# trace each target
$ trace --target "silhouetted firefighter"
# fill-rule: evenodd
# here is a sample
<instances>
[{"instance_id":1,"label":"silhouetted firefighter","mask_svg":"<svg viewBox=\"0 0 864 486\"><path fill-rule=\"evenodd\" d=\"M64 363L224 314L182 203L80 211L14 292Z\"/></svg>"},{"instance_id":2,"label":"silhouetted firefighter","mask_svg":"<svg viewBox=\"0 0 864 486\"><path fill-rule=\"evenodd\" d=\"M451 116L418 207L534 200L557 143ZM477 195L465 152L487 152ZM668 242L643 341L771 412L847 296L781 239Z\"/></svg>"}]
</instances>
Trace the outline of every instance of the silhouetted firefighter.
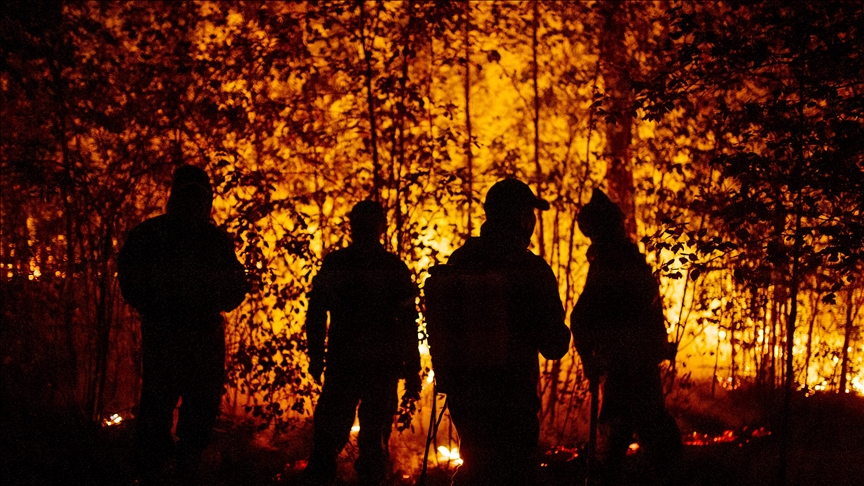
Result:
<instances>
[{"instance_id":1,"label":"silhouetted firefighter","mask_svg":"<svg viewBox=\"0 0 864 486\"><path fill-rule=\"evenodd\" d=\"M594 386L605 376L600 423L609 429L606 444L603 479L606 484L616 484L616 476L635 433L655 472L657 484L671 484L682 452L680 432L665 407L658 364L670 355L658 285L638 248L626 235L622 211L601 191L595 188L591 200L581 211L577 220L580 229L592 242L587 254L590 265L585 287L571 315L571 330L587 376Z\"/></svg>"},{"instance_id":2,"label":"silhouetted firefighter","mask_svg":"<svg viewBox=\"0 0 864 486\"><path fill-rule=\"evenodd\" d=\"M232 310L241 304L249 288L244 268L235 255L233 242L229 235L211 223L212 189L208 176L203 170L189 165L183 165L175 170L166 214L145 221L131 231L119 255L118 275L123 297L141 314L142 352L142 389L135 430L136 459L143 482L161 484L169 480L169 462L174 453L175 445L172 435L173 413L178 401L182 397L177 426L177 461L182 481L192 481L202 452L210 440L212 427L218 415L224 384L225 347L222 311Z\"/></svg>"},{"instance_id":3,"label":"silhouetted firefighter","mask_svg":"<svg viewBox=\"0 0 864 486\"><path fill-rule=\"evenodd\" d=\"M303 477L308 484L327 484L335 480L338 455L347 442L357 412L360 428L358 436L359 457L354 465L362 484L379 484L387 478L387 445L397 405L397 386L399 378L405 378L406 397L417 398L421 389L417 325L416 290L407 267L399 258L385 250L380 241L386 225L385 215L380 205L372 201L364 201L355 205L349 216L353 241L348 247L332 252L325 257L320 270L313 280L306 322L310 375L320 384L323 371L324 382L314 415L313 450ZM327 325L328 310L330 315L329 333Z\"/></svg>"},{"instance_id":4,"label":"silhouetted firefighter","mask_svg":"<svg viewBox=\"0 0 864 486\"><path fill-rule=\"evenodd\" d=\"M427 326L438 390L447 394L451 417L460 437L460 453L464 463L454 476L454 485L519 485L534 484L536 477L540 400L537 395L539 372L538 350L546 359L559 359L568 352L570 338L555 276L547 263L527 249L536 224L535 209L547 210L549 203L536 197L526 184L514 179L504 179L488 190L484 206L487 218L478 237L469 238L464 246L454 252L446 265L434 267L426 282Z\"/></svg>"}]
</instances>

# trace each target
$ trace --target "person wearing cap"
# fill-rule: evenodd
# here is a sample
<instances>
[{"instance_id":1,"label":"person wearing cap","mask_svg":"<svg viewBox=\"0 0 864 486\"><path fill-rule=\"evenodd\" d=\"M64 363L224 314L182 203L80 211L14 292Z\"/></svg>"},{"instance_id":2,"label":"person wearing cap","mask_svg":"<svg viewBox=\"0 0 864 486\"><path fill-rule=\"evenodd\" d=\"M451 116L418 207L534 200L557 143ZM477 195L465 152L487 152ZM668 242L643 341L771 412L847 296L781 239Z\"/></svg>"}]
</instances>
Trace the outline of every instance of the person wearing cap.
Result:
<instances>
[{"instance_id":1,"label":"person wearing cap","mask_svg":"<svg viewBox=\"0 0 864 486\"><path fill-rule=\"evenodd\" d=\"M515 179L504 179L493 185L487 193L484 205L486 220L481 228L479 237L471 237L451 255L447 263L459 271L492 274L494 286L501 293L499 307L506 307L506 351L496 364L480 365L461 370L448 390L448 404L452 420L460 436L460 455L464 462L452 479L454 485L527 485L536 482L537 454L540 428L538 416L541 406L537 391L539 376L538 352L551 361L562 358L569 349L570 333L564 321L564 312L555 275L549 265L540 257L528 250L536 222L535 210L549 210L549 203L535 196L527 184ZM477 356L496 354L477 349Z\"/></svg>"},{"instance_id":2,"label":"person wearing cap","mask_svg":"<svg viewBox=\"0 0 864 486\"><path fill-rule=\"evenodd\" d=\"M306 484L330 484L336 477L338 455L348 441L356 411L360 428L357 439L359 456L354 465L362 484L379 484L387 478L387 446L397 405L397 387L399 379L405 379L405 398L417 399L421 389L416 300L417 292L407 265L381 245L386 223L385 213L378 202L367 200L355 204L349 215L352 241L350 246L328 253L312 283L306 319L309 363L308 371L314 380L323 386L314 414L313 449L303 476Z\"/></svg>"},{"instance_id":3,"label":"person wearing cap","mask_svg":"<svg viewBox=\"0 0 864 486\"><path fill-rule=\"evenodd\" d=\"M232 237L209 221L213 196L209 177L201 168L183 164L175 170L166 213L141 222L129 234L118 256L118 278L123 297L141 315L142 355L142 391L135 423L135 454L142 483L162 484L174 475L170 464L176 448L172 435L173 415L178 400L182 398L177 424L176 462L183 481L194 475L219 411L223 391L225 345L222 312L232 310L241 304L250 288L243 265L236 258Z\"/></svg>"},{"instance_id":4,"label":"person wearing cap","mask_svg":"<svg viewBox=\"0 0 864 486\"><path fill-rule=\"evenodd\" d=\"M582 208L577 218L579 229L593 242L586 253L590 266L584 289L571 314L571 331L588 380L596 381L604 377L602 409L599 422L605 427L607 437L603 463L606 484L619 484L621 466L635 434L656 475L656 484L674 484L675 467L680 461L682 446L679 429L666 409L658 364L665 359L674 359L674 349L668 345L663 311L658 284L639 249L626 234L623 213L600 189L594 189L591 201Z\"/></svg>"}]
</instances>

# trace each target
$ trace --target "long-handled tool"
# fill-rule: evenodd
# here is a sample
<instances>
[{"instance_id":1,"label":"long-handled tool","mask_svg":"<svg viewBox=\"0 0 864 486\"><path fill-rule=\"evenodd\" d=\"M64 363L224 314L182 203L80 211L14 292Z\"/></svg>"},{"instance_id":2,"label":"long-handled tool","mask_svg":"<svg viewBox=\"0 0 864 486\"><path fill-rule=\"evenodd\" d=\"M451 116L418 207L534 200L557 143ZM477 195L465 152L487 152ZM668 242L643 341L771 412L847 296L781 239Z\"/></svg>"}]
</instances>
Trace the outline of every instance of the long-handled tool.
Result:
<instances>
[{"instance_id":1,"label":"long-handled tool","mask_svg":"<svg viewBox=\"0 0 864 486\"><path fill-rule=\"evenodd\" d=\"M424 486L427 474L428 459L430 446L437 434L438 428L443 419L444 413L447 407L448 398L446 398L436 421L436 414L437 396L438 394L437 389L433 389L432 405L428 432L427 437L421 474L416 484L418 486Z\"/></svg>"},{"instance_id":2,"label":"long-handled tool","mask_svg":"<svg viewBox=\"0 0 864 486\"><path fill-rule=\"evenodd\" d=\"M599 379L589 380L590 404L589 437L586 454L586 467L585 486L591 486L598 482L592 477L597 475L596 458L597 434L599 402Z\"/></svg>"}]
</instances>

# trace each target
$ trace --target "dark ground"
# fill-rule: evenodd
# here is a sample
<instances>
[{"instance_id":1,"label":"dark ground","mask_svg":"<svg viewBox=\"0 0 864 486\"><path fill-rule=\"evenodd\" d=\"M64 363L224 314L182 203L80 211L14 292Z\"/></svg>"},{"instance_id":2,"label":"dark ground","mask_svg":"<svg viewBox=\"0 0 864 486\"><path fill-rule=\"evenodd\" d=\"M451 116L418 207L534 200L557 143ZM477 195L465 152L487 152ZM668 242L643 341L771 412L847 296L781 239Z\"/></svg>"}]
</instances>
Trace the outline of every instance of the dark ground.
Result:
<instances>
[{"instance_id":1,"label":"dark ground","mask_svg":"<svg viewBox=\"0 0 864 486\"><path fill-rule=\"evenodd\" d=\"M132 422L105 428L77 420L73 414L38 412L11 406L7 396L4 401L1 429L0 476L5 484L37 485L72 484L113 485L131 484L133 479L130 466ZM781 399L752 392L735 393L724 402L699 412L678 410L678 419L684 431L696 430L710 438L720 436L732 426L736 436L733 441L686 447L684 468L688 484L695 486L755 485L762 486L778 485L781 443L778 432ZM793 405L793 434L788 456L787 485L864 485L864 397L828 395L798 396ZM225 486L246 485L296 485L308 445L282 439L275 448L255 439L254 428L223 421L216 430L214 440L205 457L206 467L201 484ZM570 452L546 455L541 472L541 484L556 486L582 484L584 469L581 460ZM638 453L628 457L625 473L627 485L644 485L650 475L642 454ZM441 469L432 469L426 486L449 485L449 473ZM350 466L346 458L339 485L353 485ZM399 473L391 483L395 486L414 484L418 477L403 478ZM773 431L771 435L756 438L751 434L759 427Z\"/></svg>"}]
</instances>

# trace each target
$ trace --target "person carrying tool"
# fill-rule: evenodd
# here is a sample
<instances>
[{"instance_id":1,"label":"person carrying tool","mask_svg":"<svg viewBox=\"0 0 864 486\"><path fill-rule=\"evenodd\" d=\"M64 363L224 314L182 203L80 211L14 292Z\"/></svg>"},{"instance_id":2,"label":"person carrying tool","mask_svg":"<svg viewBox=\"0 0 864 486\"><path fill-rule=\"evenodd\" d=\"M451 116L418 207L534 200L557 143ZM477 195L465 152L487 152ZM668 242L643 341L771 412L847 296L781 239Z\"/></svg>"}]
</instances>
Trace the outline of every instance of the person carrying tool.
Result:
<instances>
[{"instance_id":1,"label":"person carrying tool","mask_svg":"<svg viewBox=\"0 0 864 486\"><path fill-rule=\"evenodd\" d=\"M409 269L398 257L386 251L380 242L386 223L384 211L377 202L367 200L356 204L349 215L353 242L348 247L331 252L325 257L320 270L313 280L306 320L309 363L308 373L320 384L323 373L323 387L314 413L313 450L303 476L306 484L330 484L336 477L338 455L347 442L356 412L359 419L358 447L359 455L354 467L362 484L381 484L387 473L387 444L397 406L397 385L400 378L405 379L405 396L418 399L421 388L417 322L416 293Z\"/></svg>"},{"instance_id":2,"label":"person carrying tool","mask_svg":"<svg viewBox=\"0 0 864 486\"><path fill-rule=\"evenodd\" d=\"M605 376L600 424L608 429L602 477L605 484L616 484L616 478L635 433L653 468L658 484L672 484L676 476L675 470L682 455L682 444L679 429L665 407L659 367L661 361L674 358L674 352L667 342L665 323L658 285L638 248L626 235L623 213L601 190L595 188L590 202L580 210L577 221L580 229L592 242L587 254L590 265L585 287L570 316L573 338L594 396L601 378Z\"/></svg>"},{"instance_id":3,"label":"person carrying tool","mask_svg":"<svg viewBox=\"0 0 864 486\"><path fill-rule=\"evenodd\" d=\"M453 477L453 485L530 485L536 482L540 400L536 393L539 376L538 352L548 359L561 359L569 349L570 338L555 276L547 263L528 249L536 222L535 209L547 210L549 203L536 197L528 185L515 179L504 179L493 185L487 193L484 208L487 218L478 237L472 237L449 258L447 265L435 267L426 285L427 323L432 361L440 391L447 393L451 418L460 438L460 455L464 462Z\"/></svg>"}]
</instances>

